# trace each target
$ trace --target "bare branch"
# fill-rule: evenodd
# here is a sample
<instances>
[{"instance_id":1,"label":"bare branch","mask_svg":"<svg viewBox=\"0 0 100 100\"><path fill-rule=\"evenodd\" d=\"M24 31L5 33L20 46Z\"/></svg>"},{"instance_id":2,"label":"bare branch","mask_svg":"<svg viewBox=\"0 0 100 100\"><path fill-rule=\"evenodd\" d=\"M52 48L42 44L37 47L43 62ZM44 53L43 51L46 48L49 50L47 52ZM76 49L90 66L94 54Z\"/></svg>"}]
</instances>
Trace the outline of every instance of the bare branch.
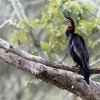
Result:
<instances>
[{"instance_id":1,"label":"bare branch","mask_svg":"<svg viewBox=\"0 0 100 100\"><path fill-rule=\"evenodd\" d=\"M25 14L23 7L20 2L19 0L10 0L12 4L12 6L13 6L18 18L20 19L18 20L25 20L27 24L28 22L28 20Z\"/></svg>"},{"instance_id":2,"label":"bare branch","mask_svg":"<svg viewBox=\"0 0 100 100\"><path fill-rule=\"evenodd\" d=\"M20 27L17 25L17 23L13 20L9 19L5 21L0 25L0 28L2 28L6 25L9 24L14 26L18 28Z\"/></svg>"},{"instance_id":3,"label":"bare branch","mask_svg":"<svg viewBox=\"0 0 100 100\"><path fill-rule=\"evenodd\" d=\"M69 66L71 67L61 64L57 64L50 61L46 61L46 60L38 56L35 56L31 55L24 51L20 50L19 50L11 45L5 41L1 39L0 38L1 43L0 44L0 48L2 48L6 50L8 52L10 52L22 57L28 60L37 62L45 65L48 66L55 68L60 69L71 71L76 73L81 74L81 69L77 67L75 68L72 67L74 66ZM90 74L99 74L100 73L100 69L96 68L92 69L90 69ZM6 43L6 47L5 45Z\"/></svg>"},{"instance_id":4,"label":"bare branch","mask_svg":"<svg viewBox=\"0 0 100 100\"><path fill-rule=\"evenodd\" d=\"M99 59L90 64L90 66L92 66L100 62L100 57Z\"/></svg>"},{"instance_id":5,"label":"bare branch","mask_svg":"<svg viewBox=\"0 0 100 100\"><path fill-rule=\"evenodd\" d=\"M40 3L46 1L44 0L35 0L31 2L27 2L26 7L28 5L32 5L33 6Z\"/></svg>"},{"instance_id":6,"label":"bare branch","mask_svg":"<svg viewBox=\"0 0 100 100\"><path fill-rule=\"evenodd\" d=\"M55 85L60 88L63 89L65 89L83 98L87 100L99 100L100 96L100 84L91 80L90 79L90 83L88 86L81 76L72 72L60 69L57 69L62 66L60 65L58 65L52 62L49 62L40 57L31 55L24 51L18 49L14 47L5 41L1 39L0 40L0 58L7 62L8 63L9 63L20 69L30 73L31 74L35 75L38 78L46 82L48 82Z\"/></svg>"},{"instance_id":7,"label":"bare branch","mask_svg":"<svg viewBox=\"0 0 100 100\"><path fill-rule=\"evenodd\" d=\"M98 8L97 17L100 18L100 7Z\"/></svg>"}]
</instances>

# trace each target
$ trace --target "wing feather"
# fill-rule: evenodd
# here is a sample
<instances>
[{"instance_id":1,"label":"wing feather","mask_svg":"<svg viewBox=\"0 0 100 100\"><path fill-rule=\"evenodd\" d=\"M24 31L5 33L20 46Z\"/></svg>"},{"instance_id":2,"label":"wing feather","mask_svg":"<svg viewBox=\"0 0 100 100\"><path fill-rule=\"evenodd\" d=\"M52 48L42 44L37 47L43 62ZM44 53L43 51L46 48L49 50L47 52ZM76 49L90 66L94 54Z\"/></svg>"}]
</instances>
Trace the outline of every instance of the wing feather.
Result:
<instances>
[{"instance_id":1,"label":"wing feather","mask_svg":"<svg viewBox=\"0 0 100 100\"><path fill-rule=\"evenodd\" d=\"M73 50L81 60L83 60L88 63L89 61L89 57L87 49L83 39L79 36L77 36L73 39L72 43L73 47Z\"/></svg>"}]
</instances>

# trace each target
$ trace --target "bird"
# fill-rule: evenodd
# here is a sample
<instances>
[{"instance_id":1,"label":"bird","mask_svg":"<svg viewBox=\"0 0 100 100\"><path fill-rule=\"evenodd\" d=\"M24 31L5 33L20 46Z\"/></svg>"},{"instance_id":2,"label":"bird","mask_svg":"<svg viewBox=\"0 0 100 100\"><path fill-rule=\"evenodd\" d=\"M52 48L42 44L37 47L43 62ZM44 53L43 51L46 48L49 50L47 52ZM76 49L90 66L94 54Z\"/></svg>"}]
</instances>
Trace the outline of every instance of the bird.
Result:
<instances>
[{"instance_id":1,"label":"bird","mask_svg":"<svg viewBox=\"0 0 100 100\"><path fill-rule=\"evenodd\" d=\"M64 17L67 22L69 22L69 25L66 27L65 34L68 40L68 47L69 53L73 60L76 64L76 66L80 66L80 67L82 71L83 77L84 75L84 79L88 85L89 83L89 54L84 40L83 37L76 33L75 32L75 25L73 20L72 19L72 18L65 16Z\"/></svg>"}]
</instances>

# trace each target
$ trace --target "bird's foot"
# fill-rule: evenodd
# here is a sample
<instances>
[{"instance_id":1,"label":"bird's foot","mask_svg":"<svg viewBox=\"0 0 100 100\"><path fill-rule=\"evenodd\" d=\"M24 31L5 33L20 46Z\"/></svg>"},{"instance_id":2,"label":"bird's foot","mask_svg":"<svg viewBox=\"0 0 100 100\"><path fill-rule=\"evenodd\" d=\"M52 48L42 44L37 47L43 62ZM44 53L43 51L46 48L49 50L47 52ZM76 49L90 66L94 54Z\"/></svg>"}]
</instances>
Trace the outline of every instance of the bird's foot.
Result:
<instances>
[{"instance_id":1,"label":"bird's foot","mask_svg":"<svg viewBox=\"0 0 100 100\"><path fill-rule=\"evenodd\" d=\"M81 78L76 78L77 82L80 82L84 79L80 77Z\"/></svg>"}]
</instances>

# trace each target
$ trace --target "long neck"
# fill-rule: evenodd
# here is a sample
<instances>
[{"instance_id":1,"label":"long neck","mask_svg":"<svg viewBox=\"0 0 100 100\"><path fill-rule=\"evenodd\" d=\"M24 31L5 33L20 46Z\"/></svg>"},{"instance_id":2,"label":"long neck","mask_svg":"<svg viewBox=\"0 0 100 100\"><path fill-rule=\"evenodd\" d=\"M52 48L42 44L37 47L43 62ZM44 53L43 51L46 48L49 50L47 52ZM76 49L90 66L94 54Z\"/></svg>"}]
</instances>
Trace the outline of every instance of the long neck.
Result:
<instances>
[{"instance_id":1,"label":"long neck","mask_svg":"<svg viewBox=\"0 0 100 100\"><path fill-rule=\"evenodd\" d=\"M70 31L72 32L70 33L74 33L75 31L75 25L73 21L73 19L70 23L72 27Z\"/></svg>"},{"instance_id":2,"label":"long neck","mask_svg":"<svg viewBox=\"0 0 100 100\"><path fill-rule=\"evenodd\" d=\"M74 34L75 30L75 26L73 21L73 19L70 23L69 27L71 27L66 29L66 33L67 39L70 35Z\"/></svg>"}]
</instances>

